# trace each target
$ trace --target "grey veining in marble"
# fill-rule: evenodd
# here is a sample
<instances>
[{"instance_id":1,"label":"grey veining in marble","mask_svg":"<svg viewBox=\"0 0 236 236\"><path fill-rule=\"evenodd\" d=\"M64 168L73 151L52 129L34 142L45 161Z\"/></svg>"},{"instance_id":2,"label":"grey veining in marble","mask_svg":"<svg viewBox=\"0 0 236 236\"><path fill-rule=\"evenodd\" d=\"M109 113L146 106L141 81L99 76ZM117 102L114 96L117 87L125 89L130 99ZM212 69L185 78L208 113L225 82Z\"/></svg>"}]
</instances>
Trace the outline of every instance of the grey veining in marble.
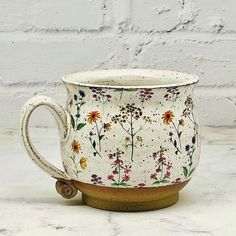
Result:
<instances>
[{"instance_id":1,"label":"grey veining in marble","mask_svg":"<svg viewBox=\"0 0 236 236\"><path fill-rule=\"evenodd\" d=\"M55 181L44 173L30 161L21 145L16 130L0 130L0 158L1 162L0 171L1 175L0 202L0 235L17 235L21 236L34 235L98 235L107 236L168 235L175 235L179 236L190 235L236 235L236 129L230 128L204 128L202 132L202 153L199 167L194 177L181 193L179 202L172 207L156 211L137 213L118 213L99 210L83 205L80 194L74 200L63 200L56 192L54 187ZM60 166L58 137L55 130L45 129L34 129L31 134L35 144L50 161Z\"/></svg>"}]
</instances>

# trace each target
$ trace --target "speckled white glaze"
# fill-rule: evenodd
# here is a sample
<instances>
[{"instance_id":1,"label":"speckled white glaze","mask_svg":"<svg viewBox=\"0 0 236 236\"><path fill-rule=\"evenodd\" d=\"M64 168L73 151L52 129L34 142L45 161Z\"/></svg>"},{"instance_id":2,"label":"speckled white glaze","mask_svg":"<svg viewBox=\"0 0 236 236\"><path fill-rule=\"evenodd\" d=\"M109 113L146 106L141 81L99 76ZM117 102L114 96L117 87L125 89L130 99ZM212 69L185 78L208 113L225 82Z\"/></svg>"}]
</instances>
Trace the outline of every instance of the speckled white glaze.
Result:
<instances>
[{"instance_id":1,"label":"speckled white glaze","mask_svg":"<svg viewBox=\"0 0 236 236\"><path fill-rule=\"evenodd\" d=\"M41 96L33 98L25 104L22 111L21 128L24 144L32 159L43 169L55 178L71 179L86 183L110 187L132 188L137 187L155 187L170 185L184 181L190 178L196 169L198 163L200 150L199 129L196 111L192 98L192 93L198 78L192 75L177 72L153 70L110 70L104 71L83 72L67 76L63 78L68 94L66 111L50 99ZM61 137L61 152L63 164L65 171L60 171L42 158L32 145L28 136L28 123L29 117L33 110L40 105L46 106L56 119L58 123Z\"/></svg>"}]
</instances>

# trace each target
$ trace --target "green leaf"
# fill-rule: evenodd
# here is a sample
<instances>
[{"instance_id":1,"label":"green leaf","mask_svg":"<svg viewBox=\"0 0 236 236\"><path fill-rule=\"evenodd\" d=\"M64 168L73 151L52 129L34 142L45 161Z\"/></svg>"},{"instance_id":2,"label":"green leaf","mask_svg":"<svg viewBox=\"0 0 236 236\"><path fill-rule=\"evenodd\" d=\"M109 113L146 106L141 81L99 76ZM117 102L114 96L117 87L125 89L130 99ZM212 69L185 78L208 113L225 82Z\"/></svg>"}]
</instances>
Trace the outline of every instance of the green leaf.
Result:
<instances>
[{"instance_id":1,"label":"green leaf","mask_svg":"<svg viewBox=\"0 0 236 236\"><path fill-rule=\"evenodd\" d=\"M78 98L76 94L74 94L74 100L77 101L77 97Z\"/></svg>"},{"instance_id":2,"label":"green leaf","mask_svg":"<svg viewBox=\"0 0 236 236\"><path fill-rule=\"evenodd\" d=\"M100 137L99 135L99 140L102 140L105 136L106 135L101 135Z\"/></svg>"},{"instance_id":3,"label":"green leaf","mask_svg":"<svg viewBox=\"0 0 236 236\"><path fill-rule=\"evenodd\" d=\"M161 183L169 183L170 181L164 179L159 182Z\"/></svg>"},{"instance_id":4,"label":"green leaf","mask_svg":"<svg viewBox=\"0 0 236 236\"><path fill-rule=\"evenodd\" d=\"M85 123L79 123L77 126L77 130L79 130L85 126L87 124Z\"/></svg>"},{"instance_id":5,"label":"green leaf","mask_svg":"<svg viewBox=\"0 0 236 236\"><path fill-rule=\"evenodd\" d=\"M160 182L158 179L157 181L153 182L152 185L157 184L161 183Z\"/></svg>"},{"instance_id":6,"label":"green leaf","mask_svg":"<svg viewBox=\"0 0 236 236\"><path fill-rule=\"evenodd\" d=\"M93 141L92 145L95 150L96 147L96 143L97 142Z\"/></svg>"},{"instance_id":7,"label":"green leaf","mask_svg":"<svg viewBox=\"0 0 236 236\"><path fill-rule=\"evenodd\" d=\"M71 124L74 130L75 126L75 122L73 116L71 114L70 118L71 116Z\"/></svg>"},{"instance_id":8,"label":"green leaf","mask_svg":"<svg viewBox=\"0 0 236 236\"><path fill-rule=\"evenodd\" d=\"M112 183L111 186L119 186L119 184L117 183Z\"/></svg>"},{"instance_id":9,"label":"green leaf","mask_svg":"<svg viewBox=\"0 0 236 236\"><path fill-rule=\"evenodd\" d=\"M193 172L195 169L196 168L194 168L190 171L189 176L191 176Z\"/></svg>"},{"instance_id":10,"label":"green leaf","mask_svg":"<svg viewBox=\"0 0 236 236\"><path fill-rule=\"evenodd\" d=\"M188 175L188 169L185 167L183 167L183 172L185 177L189 176Z\"/></svg>"},{"instance_id":11,"label":"green leaf","mask_svg":"<svg viewBox=\"0 0 236 236\"><path fill-rule=\"evenodd\" d=\"M131 186L131 185L124 182L123 182L118 185L122 186L126 186L125 187Z\"/></svg>"},{"instance_id":12,"label":"green leaf","mask_svg":"<svg viewBox=\"0 0 236 236\"><path fill-rule=\"evenodd\" d=\"M119 182L121 183L112 183L111 186L116 186L117 187L121 186L125 187L132 186L128 184L123 182Z\"/></svg>"},{"instance_id":13,"label":"green leaf","mask_svg":"<svg viewBox=\"0 0 236 236\"><path fill-rule=\"evenodd\" d=\"M174 146L177 147L177 142L178 141L174 140Z\"/></svg>"},{"instance_id":14,"label":"green leaf","mask_svg":"<svg viewBox=\"0 0 236 236\"><path fill-rule=\"evenodd\" d=\"M79 94L81 97L85 97L85 95L84 91L80 90L79 89Z\"/></svg>"}]
</instances>

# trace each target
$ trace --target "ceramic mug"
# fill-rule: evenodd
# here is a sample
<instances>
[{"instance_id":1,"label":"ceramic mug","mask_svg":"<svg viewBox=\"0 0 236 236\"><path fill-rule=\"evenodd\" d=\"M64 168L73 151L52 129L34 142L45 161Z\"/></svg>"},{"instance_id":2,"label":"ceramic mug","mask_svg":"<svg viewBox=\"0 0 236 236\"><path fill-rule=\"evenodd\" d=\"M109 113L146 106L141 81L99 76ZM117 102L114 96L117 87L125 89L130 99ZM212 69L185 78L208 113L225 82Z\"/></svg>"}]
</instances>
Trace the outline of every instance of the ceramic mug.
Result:
<instances>
[{"instance_id":1,"label":"ceramic mug","mask_svg":"<svg viewBox=\"0 0 236 236\"><path fill-rule=\"evenodd\" d=\"M78 189L82 192L82 198L85 203L94 207L111 210L132 211L150 210L169 206L177 202L180 190L184 187L191 178L198 164L200 151L199 128L195 106L192 97L192 92L198 80L197 76L179 72L143 69L124 69L120 70L106 70L82 72L69 75L62 78L68 93L66 109L64 109L50 98L43 96L36 96L27 101L22 110L21 127L21 134L25 148L32 159L38 166L53 177L57 179L56 186L57 191L65 198L71 198L75 196ZM64 170L60 170L44 159L34 147L29 137L28 124L31 113L39 106L43 106L51 112L57 122L60 136L61 154Z\"/></svg>"}]
</instances>

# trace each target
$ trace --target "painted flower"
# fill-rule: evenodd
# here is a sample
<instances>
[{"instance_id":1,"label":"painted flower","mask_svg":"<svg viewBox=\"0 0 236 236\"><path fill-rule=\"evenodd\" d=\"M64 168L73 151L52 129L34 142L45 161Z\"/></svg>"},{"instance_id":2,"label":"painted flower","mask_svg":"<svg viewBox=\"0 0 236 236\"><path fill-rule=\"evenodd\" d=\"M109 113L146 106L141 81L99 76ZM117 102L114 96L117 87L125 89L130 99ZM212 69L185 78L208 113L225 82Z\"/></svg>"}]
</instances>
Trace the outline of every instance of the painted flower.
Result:
<instances>
[{"instance_id":1,"label":"painted flower","mask_svg":"<svg viewBox=\"0 0 236 236\"><path fill-rule=\"evenodd\" d=\"M167 171L165 175L166 178L170 178L170 173L171 175L170 171Z\"/></svg>"},{"instance_id":2,"label":"painted flower","mask_svg":"<svg viewBox=\"0 0 236 236\"><path fill-rule=\"evenodd\" d=\"M141 136L137 136L136 139L137 137L137 141L141 143L142 141L143 143L143 140Z\"/></svg>"},{"instance_id":3,"label":"painted flower","mask_svg":"<svg viewBox=\"0 0 236 236\"><path fill-rule=\"evenodd\" d=\"M169 170L171 169L172 165L169 161L166 166L166 169Z\"/></svg>"},{"instance_id":4,"label":"painted flower","mask_svg":"<svg viewBox=\"0 0 236 236\"><path fill-rule=\"evenodd\" d=\"M104 126L103 127L105 132L108 131L112 130L111 129L111 124L109 123L104 123Z\"/></svg>"},{"instance_id":5,"label":"painted flower","mask_svg":"<svg viewBox=\"0 0 236 236\"><path fill-rule=\"evenodd\" d=\"M162 171L161 168L157 168L156 171L158 173Z\"/></svg>"},{"instance_id":6,"label":"painted flower","mask_svg":"<svg viewBox=\"0 0 236 236\"><path fill-rule=\"evenodd\" d=\"M78 154L79 154L80 150L81 150L81 146L78 141L74 140L73 141L71 145L71 147L72 151Z\"/></svg>"},{"instance_id":7,"label":"painted flower","mask_svg":"<svg viewBox=\"0 0 236 236\"><path fill-rule=\"evenodd\" d=\"M139 183L137 186L137 188L144 188L146 184L144 183Z\"/></svg>"},{"instance_id":8,"label":"painted flower","mask_svg":"<svg viewBox=\"0 0 236 236\"><path fill-rule=\"evenodd\" d=\"M125 165L124 169L124 173L127 174L131 171L131 166Z\"/></svg>"},{"instance_id":9,"label":"painted flower","mask_svg":"<svg viewBox=\"0 0 236 236\"><path fill-rule=\"evenodd\" d=\"M122 179L123 181L128 182L130 178L129 175L125 174Z\"/></svg>"},{"instance_id":10,"label":"painted flower","mask_svg":"<svg viewBox=\"0 0 236 236\"><path fill-rule=\"evenodd\" d=\"M111 175L108 175L107 179L109 180L113 180L114 179L114 175L110 174Z\"/></svg>"},{"instance_id":11,"label":"painted flower","mask_svg":"<svg viewBox=\"0 0 236 236\"><path fill-rule=\"evenodd\" d=\"M179 120L179 125L182 126L184 126L184 120L182 119Z\"/></svg>"},{"instance_id":12,"label":"painted flower","mask_svg":"<svg viewBox=\"0 0 236 236\"><path fill-rule=\"evenodd\" d=\"M163 123L166 125L170 125L170 124L172 121L174 117L174 113L173 112L169 110L170 111L168 111L162 114L164 115L162 115Z\"/></svg>"},{"instance_id":13,"label":"painted flower","mask_svg":"<svg viewBox=\"0 0 236 236\"><path fill-rule=\"evenodd\" d=\"M154 173L150 175L150 179L156 179L157 173Z\"/></svg>"},{"instance_id":14,"label":"painted flower","mask_svg":"<svg viewBox=\"0 0 236 236\"><path fill-rule=\"evenodd\" d=\"M175 181L172 181L173 184L176 184L181 183L181 178L176 178Z\"/></svg>"},{"instance_id":15,"label":"painted flower","mask_svg":"<svg viewBox=\"0 0 236 236\"><path fill-rule=\"evenodd\" d=\"M85 170L87 167L87 158L81 157L80 160L80 162L79 162L82 169Z\"/></svg>"},{"instance_id":16,"label":"painted flower","mask_svg":"<svg viewBox=\"0 0 236 236\"><path fill-rule=\"evenodd\" d=\"M146 123L150 123L151 125L152 121L151 118L147 116L144 116L143 119Z\"/></svg>"},{"instance_id":17,"label":"painted flower","mask_svg":"<svg viewBox=\"0 0 236 236\"><path fill-rule=\"evenodd\" d=\"M101 118L101 116L99 112L97 111L93 111L91 112L87 115L87 119L90 124L94 123L95 122Z\"/></svg>"},{"instance_id":18,"label":"painted flower","mask_svg":"<svg viewBox=\"0 0 236 236\"><path fill-rule=\"evenodd\" d=\"M130 141L130 137L126 136L125 138L125 142L129 142Z\"/></svg>"},{"instance_id":19,"label":"painted flower","mask_svg":"<svg viewBox=\"0 0 236 236\"><path fill-rule=\"evenodd\" d=\"M113 162L117 165L122 165L123 163L123 161L119 159L117 159Z\"/></svg>"},{"instance_id":20,"label":"painted flower","mask_svg":"<svg viewBox=\"0 0 236 236\"><path fill-rule=\"evenodd\" d=\"M164 157L160 157L158 160L159 163L162 163L166 161L166 158Z\"/></svg>"}]
</instances>

